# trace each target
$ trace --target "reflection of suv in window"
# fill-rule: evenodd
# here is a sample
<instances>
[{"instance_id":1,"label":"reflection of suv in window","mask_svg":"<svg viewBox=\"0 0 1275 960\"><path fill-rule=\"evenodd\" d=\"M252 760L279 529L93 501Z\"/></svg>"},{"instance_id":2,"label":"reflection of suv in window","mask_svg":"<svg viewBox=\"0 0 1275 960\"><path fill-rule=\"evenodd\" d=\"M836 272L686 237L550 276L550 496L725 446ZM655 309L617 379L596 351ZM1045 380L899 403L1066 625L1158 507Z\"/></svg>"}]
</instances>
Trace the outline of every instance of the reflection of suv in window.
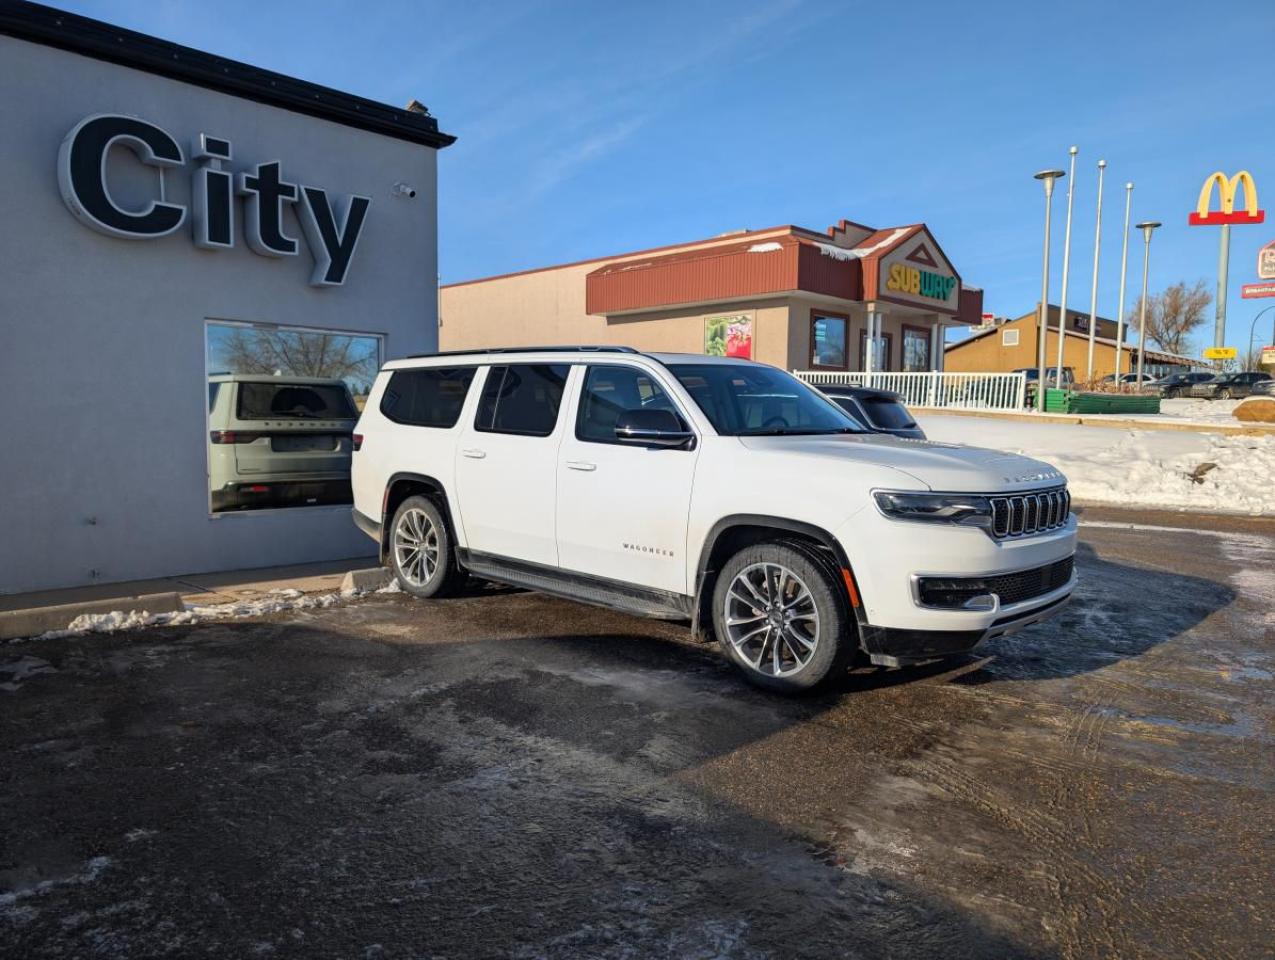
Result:
<instances>
[{"instance_id":1,"label":"reflection of suv in window","mask_svg":"<svg viewBox=\"0 0 1275 960\"><path fill-rule=\"evenodd\" d=\"M209 376L209 469L212 512L258 508L351 502L349 475L352 446L352 429L359 414L346 384L340 379L225 374Z\"/></svg>"},{"instance_id":2,"label":"reflection of suv in window","mask_svg":"<svg viewBox=\"0 0 1275 960\"><path fill-rule=\"evenodd\" d=\"M1072 592L1075 530L1063 476L1047 465L1015 455L868 433L833 402L781 370L750 361L689 355L642 354L619 347L468 352L392 362L378 375L358 425L353 469L354 521L376 541L403 589L421 598L447 594L467 574L654 617L689 620L695 630L715 633L725 653L754 683L783 691L805 690L857 660L893 666L956 653L1054 614Z\"/></svg>"}]
</instances>

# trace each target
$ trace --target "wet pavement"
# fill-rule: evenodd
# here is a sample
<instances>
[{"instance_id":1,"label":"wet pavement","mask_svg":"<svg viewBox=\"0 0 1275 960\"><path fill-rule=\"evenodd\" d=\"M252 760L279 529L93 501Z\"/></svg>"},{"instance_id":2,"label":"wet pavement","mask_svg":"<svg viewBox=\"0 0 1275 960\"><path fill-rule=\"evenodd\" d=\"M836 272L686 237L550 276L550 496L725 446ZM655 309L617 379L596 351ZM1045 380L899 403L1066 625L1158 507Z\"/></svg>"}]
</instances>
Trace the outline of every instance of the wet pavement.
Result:
<instances>
[{"instance_id":1,"label":"wet pavement","mask_svg":"<svg viewBox=\"0 0 1275 960\"><path fill-rule=\"evenodd\" d=\"M690 643L686 630L530 594L491 589L432 605L386 594L336 608L257 619L0 647L0 955L8 957L1209 957L1271 956L1275 937L1275 540L1257 524L1248 532L1084 528L1078 596L1059 619L994 643L967 663L897 671L857 671L817 698L783 701L745 686L711 648Z\"/></svg>"}]
</instances>

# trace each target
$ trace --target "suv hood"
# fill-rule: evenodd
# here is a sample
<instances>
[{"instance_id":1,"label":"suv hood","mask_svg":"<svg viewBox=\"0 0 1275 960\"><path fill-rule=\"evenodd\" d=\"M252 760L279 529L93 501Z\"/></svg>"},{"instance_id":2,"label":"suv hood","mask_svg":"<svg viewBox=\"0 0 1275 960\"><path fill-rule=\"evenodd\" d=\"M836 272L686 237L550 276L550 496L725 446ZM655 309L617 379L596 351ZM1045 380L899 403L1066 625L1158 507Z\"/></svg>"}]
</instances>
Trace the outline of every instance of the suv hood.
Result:
<instances>
[{"instance_id":1,"label":"suv hood","mask_svg":"<svg viewBox=\"0 0 1275 960\"><path fill-rule=\"evenodd\" d=\"M935 491L994 493L1038 488L1066 482L1064 475L1047 463L1020 455L982 448L931 441L913 440L878 434L839 434L808 436L747 436L737 438L747 448L761 452L838 462L868 464L901 471Z\"/></svg>"}]
</instances>

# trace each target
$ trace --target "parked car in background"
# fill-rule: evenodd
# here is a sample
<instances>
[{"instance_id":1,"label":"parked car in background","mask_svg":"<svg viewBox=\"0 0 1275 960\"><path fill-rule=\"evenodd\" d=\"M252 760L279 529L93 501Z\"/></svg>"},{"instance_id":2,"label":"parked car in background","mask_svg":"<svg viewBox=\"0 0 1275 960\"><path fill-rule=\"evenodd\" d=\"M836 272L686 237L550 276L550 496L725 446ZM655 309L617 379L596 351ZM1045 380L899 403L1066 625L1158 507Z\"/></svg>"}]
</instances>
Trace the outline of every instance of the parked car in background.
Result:
<instances>
[{"instance_id":1,"label":"parked car in background","mask_svg":"<svg viewBox=\"0 0 1275 960\"><path fill-rule=\"evenodd\" d=\"M912 439L925 440L925 435L903 403L901 395L890 391L853 386L831 385L818 385L818 389L870 431Z\"/></svg>"},{"instance_id":2,"label":"parked car in background","mask_svg":"<svg viewBox=\"0 0 1275 960\"><path fill-rule=\"evenodd\" d=\"M1173 373L1151 383L1144 385L1143 392L1158 395L1166 399L1172 399L1188 395L1191 388L1195 385L1212 379L1214 374L1204 371L1190 371Z\"/></svg>"},{"instance_id":3,"label":"parked car in background","mask_svg":"<svg viewBox=\"0 0 1275 960\"><path fill-rule=\"evenodd\" d=\"M1135 384L1139 382L1139 375L1135 372L1129 372L1120 375L1118 381L1121 384ZM1116 374L1111 374L1102 378L1100 382L1106 384L1113 384L1117 382L1117 378ZM1141 382L1145 384L1149 384L1157 380L1153 375L1145 373L1141 375Z\"/></svg>"},{"instance_id":4,"label":"parked car in background","mask_svg":"<svg viewBox=\"0 0 1275 960\"><path fill-rule=\"evenodd\" d=\"M1039 368L1035 367L1016 368L1013 372L1025 374L1025 405L1030 408L1036 406ZM1075 384L1074 370L1070 367L1063 367L1062 372L1062 389L1072 389ZM1057 366L1046 367L1046 389L1053 389L1057 381Z\"/></svg>"},{"instance_id":5,"label":"parked car in background","mask_svg":"<svg viewBox=\"0 0 1275 960\"><path fill-rule=\"evenodd\" d=\"M356 429L353 521L374 540L405 593L426 600L455 590L466 574L656 618L689 621L693 630L714 633L725 657L756 685L787 694L808 690L857 662L896 666L965 653L979 643L1056 615L1075 587L1076 525L1064 476L1048 464L1010 453L875 435L814 389L780 369L748 360L685 354L646 354L618 346L477 351L392 361L378 374Z\"/></svg>"},{"instance_id":6,"label":"parked car in background","mask_svg":"<svg viewBox=\"0 0 1275 960\"><path fill-rule=\"evenodd\" d=\"M1253 384L1250 395L1257 396L1275 396L1275 376L1270 379Z\"/></svg>"},{"instance_id":7,"label":"parked car in background","mask_svg":"<svg viewBox=\"0 0 1275 960\"><path fill-rule=\"evenodd\" d=\"M210 509L215 512L273 507L351 503L350 471L353 429L359 414L347 385L339 379L224 374L208 377Z\"/></svg>"},{"instance_id":8,"label":"parked car in background","mask_svg":"<svg viewBox=\"0 0 1275 960\"><path fill-rule=\"evenodd\" d=\"M1271 380L1271 375L1263 372L1244 372L1219 374L1207 380L1193 385L1188 396L1209 399L1234 399L1249 396L1252 392L1255 385Z\"/></svg>"}]
</instances>

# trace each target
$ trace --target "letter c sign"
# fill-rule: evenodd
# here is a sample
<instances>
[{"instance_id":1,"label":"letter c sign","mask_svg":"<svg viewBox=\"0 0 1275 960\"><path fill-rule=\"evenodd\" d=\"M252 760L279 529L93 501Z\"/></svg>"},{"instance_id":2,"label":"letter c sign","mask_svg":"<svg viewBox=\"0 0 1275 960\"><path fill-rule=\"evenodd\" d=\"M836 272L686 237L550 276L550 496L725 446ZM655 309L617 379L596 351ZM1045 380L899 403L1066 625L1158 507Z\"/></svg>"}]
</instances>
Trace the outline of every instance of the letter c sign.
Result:
<instances>
[{"instance_id":1,"label":"letter c sign","mask_svg":"<svg viewBox=\"0 0 1275 960\"><path fill-rule=\"evenodd\" d=\"M113 201L107 185L105 167L110 148L116 144L129 146L143 164L161 168L181 166L184 162L182 150L176 141L162 129L139 119L116 115L100 114L85 118L70 131L59 149L58 178L62 196L71 213L92 229L111 236L129 239L150 239L171 234L183 224L187 213L184 206L152 200L148 208L139 212L125 211Z\"/></svg>"}]
</instances>

